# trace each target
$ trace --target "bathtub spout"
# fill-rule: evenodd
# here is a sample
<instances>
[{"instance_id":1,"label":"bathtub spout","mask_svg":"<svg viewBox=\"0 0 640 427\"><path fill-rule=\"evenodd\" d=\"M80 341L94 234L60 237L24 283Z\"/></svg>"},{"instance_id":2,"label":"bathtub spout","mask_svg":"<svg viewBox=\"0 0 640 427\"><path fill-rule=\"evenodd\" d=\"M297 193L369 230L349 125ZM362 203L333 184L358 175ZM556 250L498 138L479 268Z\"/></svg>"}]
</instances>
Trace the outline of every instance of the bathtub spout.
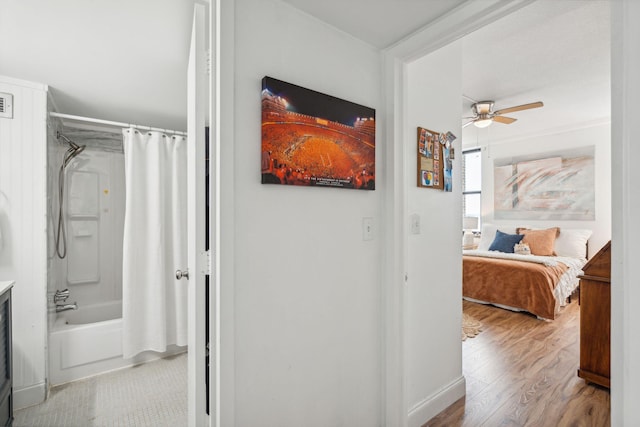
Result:
<instances>
[{"instance_id":1,"label":"bathtub spout","mask_svg":"<svg viewBox=\"0 0 640 427\"><path fill-rule=\"evenodd\" d=\"M75 302L71 304L60 304L56 305L56 312L60 312L70 310L76 310L78 309L77 304L77 302Z\"/></svg>"}]
</instances>

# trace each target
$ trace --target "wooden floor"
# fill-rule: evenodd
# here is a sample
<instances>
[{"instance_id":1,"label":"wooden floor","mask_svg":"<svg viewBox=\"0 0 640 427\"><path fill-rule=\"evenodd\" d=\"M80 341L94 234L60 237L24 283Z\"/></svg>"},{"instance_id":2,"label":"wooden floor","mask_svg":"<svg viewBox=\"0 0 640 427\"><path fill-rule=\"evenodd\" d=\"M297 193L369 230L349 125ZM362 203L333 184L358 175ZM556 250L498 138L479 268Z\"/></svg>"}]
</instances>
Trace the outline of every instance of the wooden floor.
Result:
<instances>
[{"instance_id":1,"label":"wooden floor","mask_svg":"<svg viewBox=\"0 0 640 427\"><path fill-rule=\"evenodd\" d=\"M466 395L430 421L424 426L610 426L610 394L608 389L586 383L576 375L579 362L579 305L574 297L573 302L564 308L554 321L542 321L531 315L464 301L462 310L483 323L483 331L478 335L463 342L463 370L466 381Z\"/></svg>"}]
</instances>

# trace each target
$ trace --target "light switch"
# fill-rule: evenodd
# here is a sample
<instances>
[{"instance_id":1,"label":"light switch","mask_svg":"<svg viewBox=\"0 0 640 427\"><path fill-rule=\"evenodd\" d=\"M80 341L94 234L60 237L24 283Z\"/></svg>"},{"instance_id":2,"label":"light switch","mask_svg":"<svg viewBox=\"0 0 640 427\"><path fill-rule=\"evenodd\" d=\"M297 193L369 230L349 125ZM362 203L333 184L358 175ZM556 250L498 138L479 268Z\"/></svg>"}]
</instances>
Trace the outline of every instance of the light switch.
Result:
<instances>
[{"instance_id":1,"label":"light switch","mask_svg":"<svg viewBox=\"0 0 640 427\"><path fill-rule=\"evenodd\" d=\"M364 217L363 220L362 224L363 228L363 240L366 241L373 240L374 238L374 229L373 218L369 217Z\"/></svg>"},{"instance_id":2,"label":"light switch","mask_svg":"<svg viewBox=\"0 0 640 427\"><path fill-rule=\"evenodd\" d=\"M410 217L410 233L414 235L420 234L421 233L420 220L420 216L417 214L412 214Z\"/></svg>"}]
</instances>

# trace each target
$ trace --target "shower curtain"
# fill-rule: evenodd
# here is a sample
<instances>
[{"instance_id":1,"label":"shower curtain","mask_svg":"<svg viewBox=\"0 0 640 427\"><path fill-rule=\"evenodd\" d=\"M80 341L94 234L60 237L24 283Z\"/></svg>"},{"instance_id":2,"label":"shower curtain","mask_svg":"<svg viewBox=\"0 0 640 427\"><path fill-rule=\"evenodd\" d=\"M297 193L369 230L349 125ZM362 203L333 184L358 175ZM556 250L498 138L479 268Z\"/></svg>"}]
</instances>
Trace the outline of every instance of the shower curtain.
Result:
<instances>
[{"instance_id":1,"label":"shower curtain","mask_svg":"<svg viewBox=\"0 0 640 427\"><path fill-rule=\"evenodd\" d=\"M123 130L124 142L126 201L124 227L123 262L123 358L130 358L141 352L149 350L164 352L171 343L180 346L187 345L187 280L176 280L175 269L187 269L186 222L186 196L187 188L186 163L187 137L168 136L159 132L140 131L131 128Z\"/></svg>"}]
</instances>

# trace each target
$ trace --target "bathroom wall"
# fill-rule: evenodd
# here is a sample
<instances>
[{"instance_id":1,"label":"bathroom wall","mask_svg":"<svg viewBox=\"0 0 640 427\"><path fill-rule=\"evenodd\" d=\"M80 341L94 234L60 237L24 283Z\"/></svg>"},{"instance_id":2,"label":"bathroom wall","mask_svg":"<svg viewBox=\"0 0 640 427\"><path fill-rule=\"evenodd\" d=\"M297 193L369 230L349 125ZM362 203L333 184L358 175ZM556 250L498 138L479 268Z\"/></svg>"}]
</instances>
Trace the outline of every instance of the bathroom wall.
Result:
<instances>
[{"instance_id":1,"label":"bathroom wall","mask_svg":"<svg viewBox=\"0 0 640 427\"><path fill-rule=\"evenodd\" d=\"M16 409L44 401L46 390L46 359L45 355L47 342L46 299L47 268L46 261L46 126L47 86L0 76L0 92L14 94L14 119L0 118L0 227L3 237L3 244L0 250L0 280L14 280L13 297L13 373L14 405Z\"/></svg>"}]
</instances>

